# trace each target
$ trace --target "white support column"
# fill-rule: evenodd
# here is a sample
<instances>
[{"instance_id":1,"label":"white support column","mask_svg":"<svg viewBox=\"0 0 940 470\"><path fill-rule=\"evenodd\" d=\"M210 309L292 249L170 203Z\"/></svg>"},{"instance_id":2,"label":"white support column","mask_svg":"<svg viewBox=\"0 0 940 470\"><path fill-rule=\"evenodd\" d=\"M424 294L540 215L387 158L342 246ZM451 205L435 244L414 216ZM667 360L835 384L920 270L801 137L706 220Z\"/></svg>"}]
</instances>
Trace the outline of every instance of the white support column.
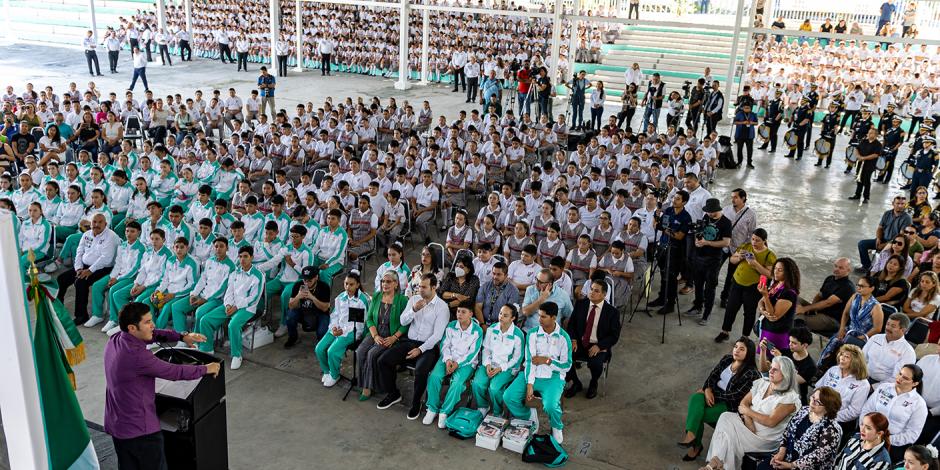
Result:
<instances>
[{"instance_id":1,"label":"white support column","mask_svg":"<svg viewBox=\"0 0 940 470\"><path fill-rule=\"evenodd\" d=\"M161 29L165 32L167 31L166 18L166 13L165 0L156 0L157 12L157 19L160 30Z\"/></svg>"},{"instance_id":2,"label":"white support column","mask_svg":"<svg viewBox=\"0 0 940 470\"><path fill-rule=\"evenodd\" d=\"M735 97L731 96L733 84L733 80L735 73L735 69L739 47L741 31L741 23L743 19L744 0L738 0L734 28L732 47L727 72L725 78L724 94L726 103L733 101ZM727 113L727 108L721 111L723 115Z\"/></svg>"},{"instance_id":3,"label":"white support column","mask_svg":"<svg viewBox=\"0 0 940 470\"><path fill-rule=\"evenodd\" d=\"M429 21L429 10L422 10L422 41L421 64L421 78L420 85L428 85L429 61L429 32L430 28Z\"/></svg>"},{"instance_id":4,"label":"white support column","mask_svg":"<svg viewBox=\"0 0 940 470\"><path fill-rule=\"evenodd\" d=\"M17 38L15 31L12 28L10 19L12 15L10 9L10 0L3 0L3 21L4 27L6 31L6 37L8 40L15 41Z\"/></svg>"},{"instance_id":5,"label":"white support column","mask_svg":"<svg viewBox=\"0 0 940 470\"><path fill-rule=\"evenodd\" d=\"M95 6L95 0L89 0L90 25L90 28L93 33L93 37L96 44L98 43L98 38L96 17Z\"/></svg>"},{"instance_id":6,"label":"white support column","mask_svg":"<svg viewBox=\"0 0 940 470\"><path fill-rule=\"evenodd\" d=\"M570 27L568 47L568 60L572 72L575 68L575 61L577 46L579 21L575 19L569 19ZM575 16L580 15L581 2L578 0L572 0L572 10L571 15Z\"/></svg>"},{"instance_id":7,"label":"white support column","mask_svg":"<svg viewBox=\"0 0 940 470\"><path fill-rule=\"evenodd\" d=\"M192 16L192 0L184 0L184 4L185 20L186 30L192 35L193 31Z\"/></svg>"},{"instance_id":8,"label":"white support column","mask_svg":"<svg viewBox=\"0 0 940 470\"><path fill-rule=\"evenodd\" d=\"M296 66L295 70L298 72L303 72L303 35L302 10L303 3L299 0L297 0L295 8L295 44Z\"/></svg>"},{"instance_id":9,"label":"white support column","mask_svg":"<svg viewBox=\"0 0 940 470\"><path fill-rule=\"evenodd\" d=\"M276 67L276 43L279 38L280 25L279 22L279 0L269 0L269 11L270 33L270 64L272 68Z\"/></svg>"},{"instance_id":10,"label":"white support column","mask_svg":"<svg viewBox=\"0 0 940 470\"><path fill-rule=\"evenodd\" d=\"M555 4L553 20L550 56L550 78L554 84L558 79L558 67L560 59L560 45L562 26L562 14L563 0L555 0Z\"/></svg>"},{"instance_id":11,"label":"white support column","mask_svg":"<svg viewBox=\"0 0 940 470\"><path fill-rule=\"evenodd\" d=\"M741 71L741 80L738 85L737 90L739 95L744 83L744 77L746 77L749 64L749 58L754 43L753 38L751 33L747 33L745 41L745 46L743 55L743 59ZM752 2L746 26L748 28L753 27L756 15L756 7Z\"/></svg>"},{"instance_id":12,"label":"white support column","mask_svg":"<svg viewBox=\"0 0 940 470\"><path fill-rule=\"evenodd\" d=\"M407 90L412 87L408 79L409 72L408 67L409 41L409 21L411 8L408 0L401 0L400 6L399 45L399 79L395 84L395 88L399 90Z\"/></svg>"}]
</instances>

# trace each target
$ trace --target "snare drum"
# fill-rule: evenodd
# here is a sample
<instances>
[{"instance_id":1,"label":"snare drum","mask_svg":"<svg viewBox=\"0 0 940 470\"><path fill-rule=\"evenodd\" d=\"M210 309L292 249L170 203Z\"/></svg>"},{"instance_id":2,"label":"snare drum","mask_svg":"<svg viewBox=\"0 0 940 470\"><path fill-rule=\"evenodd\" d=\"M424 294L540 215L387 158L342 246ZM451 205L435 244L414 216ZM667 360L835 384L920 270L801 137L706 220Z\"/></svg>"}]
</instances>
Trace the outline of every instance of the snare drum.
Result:
<instances>
[{"instance_id":1,"label":"snare drum","mask_svg":"<svg viewBox=\"0 0 940 470\"><path fill-rule=\"evenodd\" d=\"M877 158L875 166L876 170L880 171L884 171L886 169L887 165L887 159L886 157L882 155Z\"/></svg>"},{"instance_id":2,"label":"snare drum","mask_svg":"<svg viewBox=\"0 0 940 470\"><path fill-rule=\"evenodd\" d=\"M814 145L815 153L820 157L824 157L830 155L832 149L831 143L828 139L820 138L815 141Z\"/></svg>"},{"instance_id":3,"label":"snare drum","mask_svg":"<svg viewBox=\"0 0 940 470\"><path fill-rule=\"evenodd\" d=\"M901 164L900 168L900 172L903 177L909 180L912 179L915 172L915 166L913 160L907 160Z\"/></svg>"},{"instance_id":4,"label":"snare drum","mask_svg":"<svg viewBox=\"0 0 940 470\"><path fill-rule=\"evenodd\" d=\"M786 132L784 136L784 142L792 149L797 147L799 140L798 133L791 129Z\"/></svg>"},{"instance_id":5,"label":"snare drum","mask_svg":"<svg viewBox=\"0 0 940 470\"><path fill-rule=\"evenodd\" d=\"M757 133L758 137L765 142L769 140L770 136L770 126L765 123L763 123L758 126Z\"/></svg>"},{"instance_id":6,"label":"snare drum","mask_svg":"<svg viewBox=\"0 0 940 470\"><path fill-rule=\"evenodd\" d=\"M845 153L845 157L848 162L853 163L857 162L858 158L856 154L855 146L851 144L846 147Z\"/></svg>"}]
</instances>

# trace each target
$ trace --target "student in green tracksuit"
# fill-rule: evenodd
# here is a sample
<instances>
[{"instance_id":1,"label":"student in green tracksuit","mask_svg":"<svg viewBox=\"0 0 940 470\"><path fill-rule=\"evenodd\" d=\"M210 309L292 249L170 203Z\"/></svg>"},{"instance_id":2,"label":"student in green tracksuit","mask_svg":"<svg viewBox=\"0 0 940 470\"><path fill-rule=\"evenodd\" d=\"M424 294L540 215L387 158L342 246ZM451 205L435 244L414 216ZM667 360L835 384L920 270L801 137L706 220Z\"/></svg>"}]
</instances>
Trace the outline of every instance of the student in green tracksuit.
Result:
<instances>
[{"instance_id":1,"label":"student in green tracksuit","mask_svg":"<svg viewBox=\"0 0 940 470\"><path fill-rule=\"evenodd\" d=\"M119 312L130 300L140 297L148 299L158 286L164 273L166 263L173 255L165 245L165 233L162 228L156 228L151 231L150 236L152 247L143 255L138 272L131 285L117 289L110 289L109 298L109 308L115 312Z\"/></svg>"},{"instance_id":2,"label":"student in green tracksuit","mask_svg":"<svg viewBox=\"0 0 940 470\"><path fill-rule=\"evenodd\" d=\"M214 337L216 331L224 322L226 318L231 318L228 325L232 360L230 367L234 370L240 368L242 363L241 350L241 329L250 318L256 313L258 305L265 287L264 275L252 265L254 249L246 245L239 250L239 265L229 276L224 297L221 306L197 316L196 321L196 331L208 338ZM200 350L212 353L212 342L208 341L199 344Z\"/></svg>"},{"instance_id":3,"label":"student in green tracksuit","mask_svg":"<svg viewBox=\"0 0 940 470\"><path fill-rule=\"evenodd\" d=\"M280 295L281 303L281 319L279 328L275 333L275 337L280 337L287 334L287 311L294 284L301 280L300 274L304 267L313 265L313 256L308 248L302 243L307 231L304 226L298 225L290 228L289 233L289 243L273 254L271 258L257 267L263 272L272 272L277 266L281 266L279 274L267 282L266 297L270 298L276 295ZM268 221L266 225L274 224L274 221Z\"/></svg>"},{"instance_id":4,"label":"student in green tracksuit","mask_svg":"<svg viewBox=\"0 0 940 470\"><path fill-rule=\"evenodd\" d=\"M163 276L156 290L147 298L138 297L136 301L150 305L158 316L155 323L159 329L164 329L171 318L173 305L180 302L188 302L188 296L194 287L199 276L199 266L195 259L189 255L189 241L184 237L178 237L174 244L174 250L175 256L168 259ZM173 328L178 332L186 331L185 317L182 322L178 324L174 322ZM162 297L163 305L157 308L158 295Z\"/></svg>"},{"instance_id":5,"label":"student in green tracksuit","mask_svg":"<svg viewBox=\"0 0 940 470\"><path fill-rule=\"evenodd\" d=\"M333 276L343 269L346 258L346 249L348 241L347 231L339 225L343 213L338 209L331 209L327 216L327 225L321 228L312 251L315 257L314 264L319 266L321 279L331 286Z\"/></svg>"},{"instance_id":6,"label":"student in green tracksuit","mask_svg":"<svg viewBox=\"0 0 940 470\"><path fill-rule=\"evenodd\" d=\"M518 316L518 308L512 304L502 305L499 312L498 322L488 327L484 338L480 366L476 372L471 384L474 400L482 414L486 414L492 406L492 414L498 416L502 415L503 405L503 395L505 390L517 375L524 355L525 336L522 330L514 324Z\"/></svg>"},{"instance_id":7,"label":"student in green tracksuit","mask_svg":"<svg viewBox=\"0 0 940 470\"><path fill-rule=\"evenodd\" d=\"M315 353L323 373L322 383L326 387L331 387L336 384L340 377L340 367L348 346L365 333L364 323L350 321L349 312L351 308L361 309L363 313L369 308L369 299L361 289L361 281L359 273L354 270L348 273L344 282L344 291L335 300L328 327L328 333L324 334L315 347Z\"/></svg>"},{"instance_id":8,"label":"student in green tracksuit","mask_svg":"<svg viewBox=\"0 0 940 470\"><path fill-rule=\"evenodd\" d=\"M148 251L140 240L141 226L136 220L129 220L124 224L125 230L125 239L118 248L114 266L109 276L103 278L95 282L91 288L91 295L92 317L85 323L85 327L92 327L103 321L103 307L105 296L110 297L113 292L132 286L140 268L144 255ZM102 331L106 332L111 329L118 326L118 315L119 311L114 304L109 304L109 318Z\"/></svg>"},{"instance_id":9,"label":"student in green tracksuit","mask_svg":"<svg viewBox=\"0 0 940 470\"><path fill-rule=\"evenodd\" d=\"M244 223L239 220L235 220L230 227L231 237L229 240L228 257L236 264L238 260L238 250L244 246L252 246L252 242L245 238L245 228Z\"/></svg>"},{"instance_id":10,"label":"student in green tracksuit","mask_svg":"<svg viewBox=\"0 0 940 470\"><path fill-rule=\"evenodd\" d=\"M530 419L537 420L536 410L526 407L525 401L534 398L534 392L538 391L542 396L543 409L549 417L553 436L558 443L563 443L561 396L564 390L566 373L572 364L571 340L557 321L558 305L552 302L545 302L539 308L539 326L530 330L527 335L524 365L524 373L518 375L504 394L504 401L512 416L519 419Z\"/></svg>"},{"instance_id":11,"label":"student in green tracksuit","mask_svg":"<svg viewBox=\"0 0 940 470\"><path fill-rule=\"evenodd\" d=\"M235 264L228 256L228 240L224 238L216 238L213 244L214 253L204 262L199 279L188 297L173 303L171 310L173 325L184 325L186 321L186 316L194 311L196 312L196 318L222 305L222 300L226 290L228 277L236 268Z\"/></svg>"},{"instance_id":12,"label":"student in green tracksuit","mask_svg":"<svg viewBox=\"0 0 940 470\"><path fill-rule=\"evenodd\" d=\"M24 273L30 268L29 252L33 252L36 262L48 259L52 253L53 241L53 229L51 224L44 216L41 202L31 202L28 208L28 217L20 225L17 231L18 244L21 252L20 263Z\"/></svg>"},{"instance_id":13,"label":"student in green tracksuit","mask_svg":"<svg viewBox=\"0 0 940 470\"><path fill-rule=\"evenodd\" d=\"M429 376L427 391L427 412L422 422L426 425L432 424L437 417L438 428L445 429L447 417L460 401L467 382L473 374L478 362L477 358L482 346L484 334L482 329L473 317L474 304L473 300L465 300L459 304L456 314L457 320L450 322L445 329L443 338L439 345L441 356ZM442 405L440 396L443 383L449 375L450 384Z\"/></svg>"}]
</instances>

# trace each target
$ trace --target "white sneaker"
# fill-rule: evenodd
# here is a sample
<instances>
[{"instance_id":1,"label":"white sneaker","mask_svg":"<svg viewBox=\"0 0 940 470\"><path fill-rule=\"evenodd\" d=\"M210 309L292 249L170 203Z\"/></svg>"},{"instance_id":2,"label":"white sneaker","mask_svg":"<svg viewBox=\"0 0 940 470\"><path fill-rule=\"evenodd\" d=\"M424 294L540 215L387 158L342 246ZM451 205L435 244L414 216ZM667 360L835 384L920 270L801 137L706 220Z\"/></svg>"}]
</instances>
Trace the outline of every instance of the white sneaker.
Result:
<instances>
[{"instance_id":1,"label":"white sneaker","mask_svg":"<svg viewBox=\"0 0 940 470\"><path fill-rule=\"evenodd\" d=\"M438 415L438 420L437 425L439 429L445 429L446 427L446 423L447 415L442 413Z\"/></svg>"},{"instance_id":2,"label":"white sneaker","mask_svg":"<svg viewBox=\"0 0 940 470\"><path fill-rule=\"evenodd\" d=\"M121 331L119 326L114 326L106 331L106 335L110 337L120 332Z\"/></svg>"},{"instance_id":3,"label":"white sneaker","mask_svg":"<svg viewBox=\"0 0 940 470\"><path fill-rule=\"evenodd\" d=\"M560 429L552 428L552 435L556 442L560 444L563 443L563 431Z\"/></svg>"},{"instance_id":4,"label":"white sneaker","mask_svg":"<svg viewBox=\"0 0 940 470\"><path fill-rule=\"evenodd\" d=\"M489 408L487 407L480 407L482 408L478 408L478 410L481 414L481 416L485 417L487 414L489 410Z\"/></svg>"},{"instance_id":5,"label":"white sneaker","mask_svg":"<svg viewBox=\"0 0 940 470\"><path fill-rule=\"evenodd\" d=\"M56 272L60 269L61 265L58 261L53 261L53 262L45 266L43 270L46 274L47 273L51 274Z\"/></svg>"},{"instance_id":6,"label":"white sneaker","mask_svg":"<svg viewBox=\"0 0 940 470\"><path fill-rule=\"evenodd\" d=\"M429 411L428 410L422 422L425 425L431 425L434 421L438 414L433 412Z\"/></svg>"},{"instance_id":7,"label":"white sneaker","mask_svg":"<svg viewBox=\"0 0 940 470\"><path fill-rule=\"evenodd\" d=\"M242 364L242 358L240 357L232 357L231 360L230 369L232 370L236 370L240 368Z\"/></svg>"},{"instance_id":8,"label":"white sneaker","mask_svg":"<svg viewBox=\"0 0 940 470\"><path fill-rule=\"evenodd\" d=\"M323 373L323 374L321 377L321 384L326 382L328 376L330 375L327 373Z\"/></svg>"},{"instance_id":9,"label":"white sneaker","mask_svg":"<svg viewBox=\"0 0 940 470\"><path fill-rule=\"evenodd\" d=\"M326 374L323 384L324 386L328 388L334 386L338 381L338 379L333 378L330 374Z\"/></svg>"},{"instance_id":10,"label":"white sneaker","mask_svg":"<svg viewBox=\"0 0 940 470\"><path fill-rule=\"evenodd\" d=\"M277 338L283 337L288 333L286 325L281 324L273 335Z\"/></svg>"},{"instance_id":11,"label":"white sneaker","mask_svg":"<svg viewBox=\"0 0 940 470\"><path fill-rule=\"evenodd\" d=\"M102 327L101 331L103 332L107 332L112 329L119 326L116 322L110 320Z\"/></svg>"},{"instance_id":12,"label":"white sneaker","mask_svg":"<svg viewBox=\"0 0 940 470\"><path fill-rule=\"evenodd\" d=\"M89 328L93 327L103 322L104 322L103 318L94 316L91 316L83 325L84 327Z\"/></svg>"},{"instance_id":13,"label":"white sneaker","mask_svg":"<svg viewBox=\"0 0 940 470\"><path fill-rule=\"evenodd\" d=\"M538 430L539 426L539 422L538 413L536 409L531 407L530 412L530 416L529 420L534 422L535 429Z\"/></svg>"}]
</instances>

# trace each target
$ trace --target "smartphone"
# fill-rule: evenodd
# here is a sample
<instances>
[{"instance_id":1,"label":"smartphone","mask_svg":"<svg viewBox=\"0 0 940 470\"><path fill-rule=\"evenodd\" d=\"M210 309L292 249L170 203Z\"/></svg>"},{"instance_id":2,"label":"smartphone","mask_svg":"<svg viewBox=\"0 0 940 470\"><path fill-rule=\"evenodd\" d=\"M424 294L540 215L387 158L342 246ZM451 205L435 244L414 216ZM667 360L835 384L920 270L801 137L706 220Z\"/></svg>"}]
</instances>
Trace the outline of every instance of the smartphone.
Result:
<instances>
[{"instance_id":1,"label":"smartphone","mask_svg":"<svg viewBox=\"0 0 940 470\"><path fill-rule=\"evenodd\" d=\"M777 349L777 347L769 340L765 338L763 341L765 342L766 346L766 348L768 351L769 352Z\"/></svg>"},{"instance_id":2,"label":"smartphone","mask_svg":"<svg viewBox=\"0 0 940 470\"><path fill-rule=\"evenodd\" d=\"M759 279L758 287L761 288L765 288L767 285L767 278L765 275L761 275Z\"/></svg>"}]
</instances>

